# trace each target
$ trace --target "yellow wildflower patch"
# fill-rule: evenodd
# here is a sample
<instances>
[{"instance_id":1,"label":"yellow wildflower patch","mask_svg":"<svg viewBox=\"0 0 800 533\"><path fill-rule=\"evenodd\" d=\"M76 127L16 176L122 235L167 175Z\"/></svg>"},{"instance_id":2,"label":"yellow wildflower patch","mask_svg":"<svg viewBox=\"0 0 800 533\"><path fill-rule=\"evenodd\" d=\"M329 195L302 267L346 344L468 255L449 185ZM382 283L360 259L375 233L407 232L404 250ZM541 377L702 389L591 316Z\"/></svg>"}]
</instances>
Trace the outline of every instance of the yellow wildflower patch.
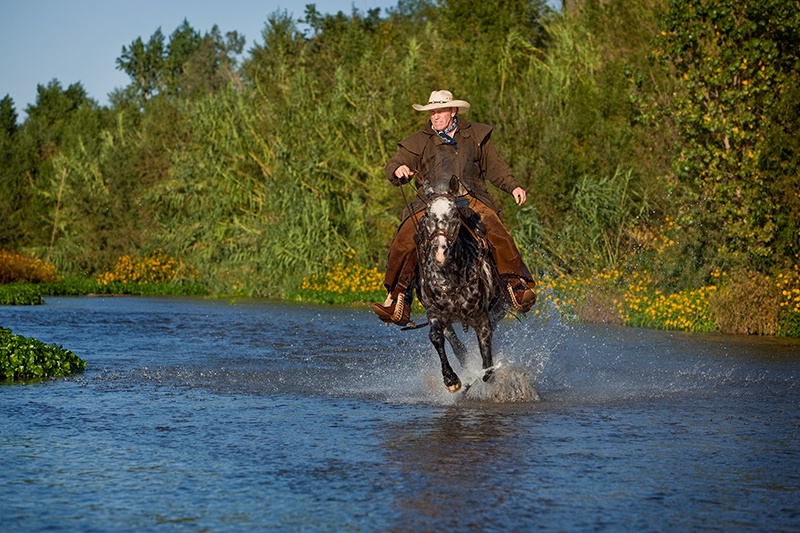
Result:
<instances>
[{"instance_id":1,"label":"yellow wildflower patch","mask_svg":"<svg viewBox=\"0 0 800 533\"><path fill-rule=\"evenodd\" d=\"M383 275L376 267L368 268L358 265L345 266L340 262L331 268L322 276L313 276L302 281L300 289L323 292L343 293L374 292L380 292L385 290L383 286Z\"/></svg>"},{"instance_id":2,"label":"yellow wildflower patch","mask_svg":"<svg viewBox=\"0 0 800 533\"><path fill-rule=\"evenodd\" d=\"M143 257L137 257L130 255L124 255L119 257L113 270L102 273L98 278L98 282L104 285L115 283L167 283L173 280L178 272L185 269L185 264L171 257L159 249Z\"/></svg>"}]
</instances>

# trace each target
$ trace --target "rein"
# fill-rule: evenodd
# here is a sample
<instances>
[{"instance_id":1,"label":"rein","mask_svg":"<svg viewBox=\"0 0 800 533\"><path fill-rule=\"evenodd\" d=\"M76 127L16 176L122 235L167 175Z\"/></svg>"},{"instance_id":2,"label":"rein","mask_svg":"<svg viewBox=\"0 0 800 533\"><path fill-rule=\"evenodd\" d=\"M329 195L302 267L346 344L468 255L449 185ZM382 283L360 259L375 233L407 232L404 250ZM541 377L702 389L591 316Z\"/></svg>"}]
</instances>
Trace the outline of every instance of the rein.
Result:
<instances>
[{"instance_id":1,"label":"rein","mask_svg":"<svg viewBox=\"0 0 800 533\"><path fill-rule=\"evenodd\" d=\"M404 189L401 184L400 188L406 208L411 212L411 217L414 225L415 233L418 231L419 223L417 217L417 213L412 209L410 204L407 199ZM415 170L414 173L416 174L418 171Z\"/></svg>"}]
</instances>

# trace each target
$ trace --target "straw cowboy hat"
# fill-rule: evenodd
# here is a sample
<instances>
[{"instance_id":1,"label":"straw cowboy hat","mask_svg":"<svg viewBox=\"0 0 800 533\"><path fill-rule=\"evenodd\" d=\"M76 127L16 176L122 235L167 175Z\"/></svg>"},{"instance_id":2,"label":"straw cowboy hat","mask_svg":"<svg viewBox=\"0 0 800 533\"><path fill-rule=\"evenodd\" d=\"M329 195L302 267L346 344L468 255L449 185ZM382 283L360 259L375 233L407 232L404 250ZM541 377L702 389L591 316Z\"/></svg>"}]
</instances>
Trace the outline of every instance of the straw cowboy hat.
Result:
<instances>
[{"instance_id":1,"label":"straw cowboy hat","mask_svg":"<svg viewBox=\"0 0 800 533\"><path fill-rule=\"evenodd\" d=\"M427 111L437 109L457 107L458 109L458 113L466 113L471 107L468 102L461 100L454 100L451 92L444 90L440 90L432 92L426 105L414 104L411 106L418 111Z\"/></svg>"}]
</instances>

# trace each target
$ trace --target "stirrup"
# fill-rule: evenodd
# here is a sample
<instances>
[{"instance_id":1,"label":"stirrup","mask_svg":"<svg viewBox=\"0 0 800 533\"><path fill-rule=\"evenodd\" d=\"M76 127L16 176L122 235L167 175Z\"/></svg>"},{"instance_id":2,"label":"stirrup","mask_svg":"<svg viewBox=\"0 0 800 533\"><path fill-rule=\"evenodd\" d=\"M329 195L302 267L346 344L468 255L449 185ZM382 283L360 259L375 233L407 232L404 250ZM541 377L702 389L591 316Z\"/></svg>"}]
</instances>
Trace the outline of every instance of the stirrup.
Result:
<instances>
[{"instance_id":1,"label":"stirrup","mask_svg":"<svg viewBox=\"0 0 800 533\"><path fill-rule=\"evenodd\" d=\"M397 301L395 303L395 311L391 318L394 323L399 323L403 317L403 313L405 304L405 292L400 292L397 297Z\"/></svg>"},{"instance_id":2,"label":"stirrup","mask_svg":"<svg viewBox=\"0 0 800 533\"><path fill-rule=\"evenodd\" d=\"M514 287L510 283L506 285L507 291L510 297L511 302L514 309L520 312L529 312L536 300L536 296L532 289L526 283L525 286L526 292L530 292L532 296L528 301L519 302L516 296Z\"/></svg>"},{"instance_id":3,"label":"stirrup","mask_svg":"<svg viewBox=\"0 0 800 533\"><path fill-rule=\"evenodd\" d=\"M402 292L397 295L397 300L392 304L388 306L377 304L373 304L372 309L377 314L380 319L388 324L396 324L403 326L410 323L410 309L405 303L406 294ZM392 312L392 306L394 309Z\"/></svg>"}]
</instances>

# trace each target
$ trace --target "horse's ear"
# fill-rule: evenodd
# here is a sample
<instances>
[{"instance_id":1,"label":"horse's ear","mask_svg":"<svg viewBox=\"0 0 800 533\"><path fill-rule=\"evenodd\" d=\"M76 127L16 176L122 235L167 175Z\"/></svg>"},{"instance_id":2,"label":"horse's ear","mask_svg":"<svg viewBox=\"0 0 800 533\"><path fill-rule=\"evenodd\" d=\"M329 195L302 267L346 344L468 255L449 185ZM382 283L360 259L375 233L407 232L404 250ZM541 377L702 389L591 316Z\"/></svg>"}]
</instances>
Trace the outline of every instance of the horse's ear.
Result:
<instances>
[{"instance_id":1,"label":"horse's ear","mask_svg":"<svg viewBox=\"0 0 800 533\"><path fill-rule=\"evenodd\" d=\"M452 175L450 179L449 186L449 191L451 195L457 196L460 187L460 182L457 176L453 175Z\"/></svg>"},{"instance_id":2,"label":"horse's ear","mask_svg":"<svg viewBox=\"0 0 800 533\"><path fill-rule=\"evenodd\" d=\"M422 189L423 193L423 199L426 199L426 204L427 202L427 198L434 194L435 192L434 188L428 183L427 182L423 185Z\"/></svg>"}]
</instances>

